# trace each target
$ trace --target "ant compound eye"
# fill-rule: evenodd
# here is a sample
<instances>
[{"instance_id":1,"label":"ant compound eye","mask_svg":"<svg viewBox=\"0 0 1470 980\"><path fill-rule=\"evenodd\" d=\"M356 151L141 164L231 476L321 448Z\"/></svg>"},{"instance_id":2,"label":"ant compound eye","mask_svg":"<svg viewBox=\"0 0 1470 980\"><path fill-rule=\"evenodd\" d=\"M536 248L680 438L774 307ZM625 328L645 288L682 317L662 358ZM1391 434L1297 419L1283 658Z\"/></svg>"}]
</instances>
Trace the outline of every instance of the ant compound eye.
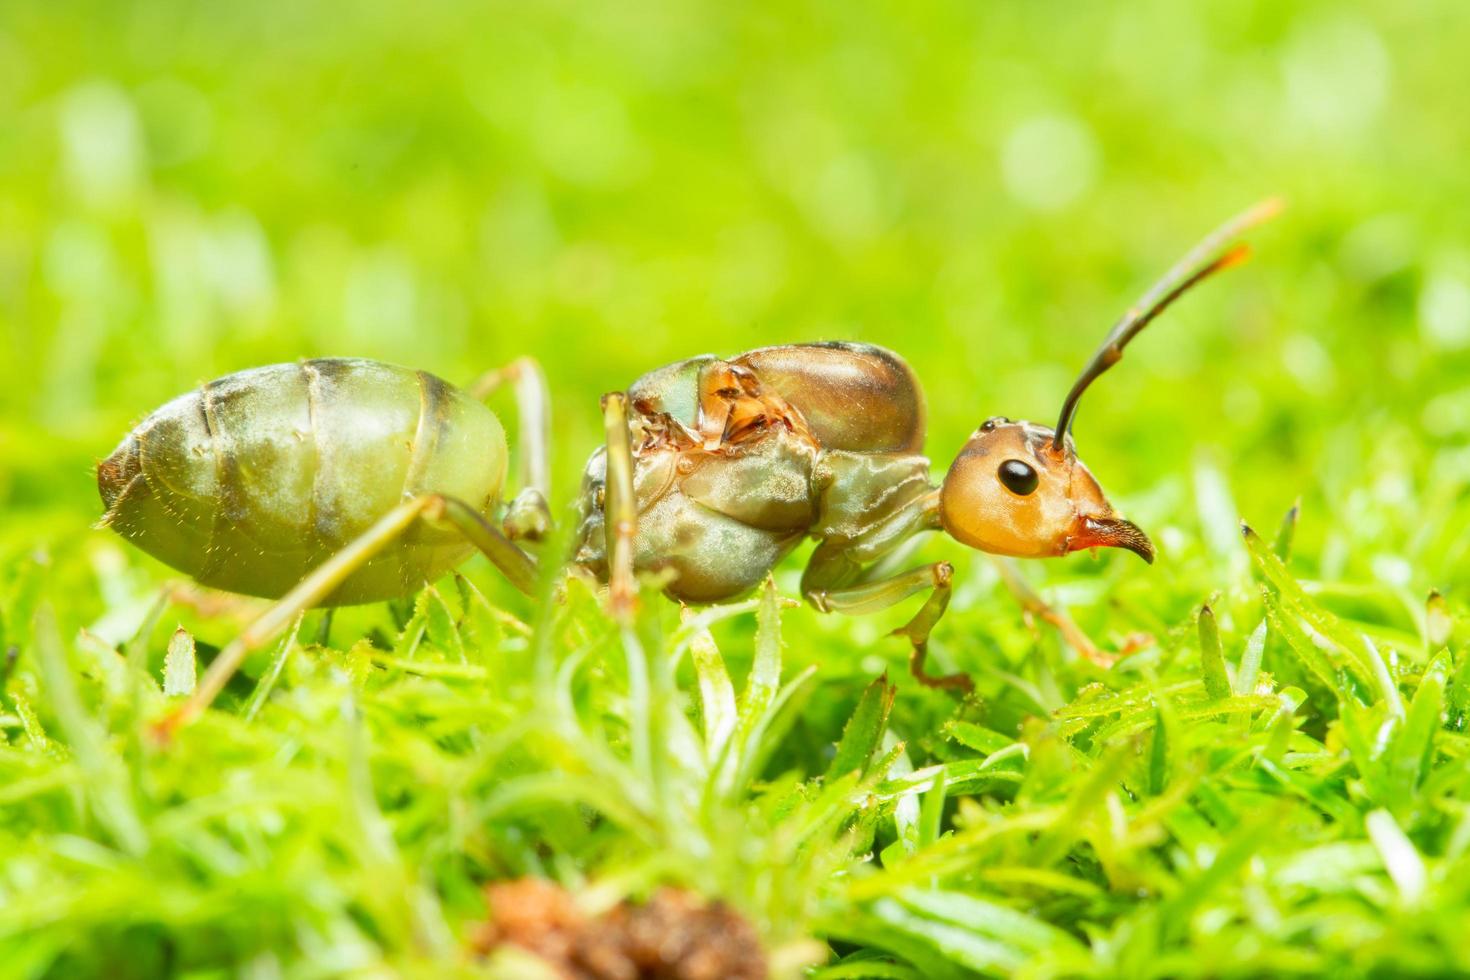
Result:
<instances>
[{"instance_id":1,"label":"ant compound eye","mask_svg":"<svg viewBox=\"0 0 1470 980\"><path fill-rule=\"evenodd\" d=\"M1016 459L1011 459L1003 462L998 469L997 474L999 479L1006 488L1017 495L1026 496L1035 491L1039 484L1039 476L1036 470L1026 462Z\"/></svg>"}]
</instances>

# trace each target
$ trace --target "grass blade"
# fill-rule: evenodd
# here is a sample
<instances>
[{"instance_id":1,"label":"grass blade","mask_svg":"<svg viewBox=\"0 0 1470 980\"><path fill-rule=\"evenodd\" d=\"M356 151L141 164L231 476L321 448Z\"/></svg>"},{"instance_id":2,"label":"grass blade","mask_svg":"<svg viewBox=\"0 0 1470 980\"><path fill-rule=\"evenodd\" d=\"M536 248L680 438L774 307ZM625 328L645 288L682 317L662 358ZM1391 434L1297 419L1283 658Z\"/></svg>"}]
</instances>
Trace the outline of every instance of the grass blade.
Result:
<instances>
[{"instance_id":1,"label":"grass blade","mask_svg":"<svg viewBox=\"0 0 1470 980\"><path fill-rule=\"evenodd\" d=\"M1237 670L1235 686L1235 693L1239 695L1248 695L1254 692L1268 637L1267 621L1263 619L1252 633L1248 640Z\"/></svg>"},{"instance_id":2,"label":"grass blade","mask_svg":"<svg viewBox=\"0 0 1470 980\"><path fill-rule=\"evenodd\" d=\"M923 890L908 887L898 894L898 900L911 909L937 921L957 925L979 935L987 936L1004 942L1017 952L1034 953L1059 947L1067 951L1080 951L1082 947L1074 937L1050 924L1004 905L968 894L949 890Z\"/></svg>"},{"instance_id":3,"label":"grass blade","mask_svg":"<svg viewBox=\"0 0 1470 980\"><path fill-rule=\"evenodd\" d=\"M181 626L176 629L169 643L165 654L163 692L168 697L188 696L194 692L196 680L195 638Z\"/></svg>"},{"instance_id":4,"label":"grass blade","mask_svg":"<svg viewBox=\"0 0 1470 980\"><path fill-rule=\"evenodd\" d=\"M854 771L864 772L874 753L880 745L897 692L896 686L891 685L885 673L867 686L853 714L845 725L843 734L827 772L828 779Z\"/></svg>"},{"instance_id":5,"label":"grass blade","mask_svg":"<svg viewBox=\"0 0 1470 980\"><path fill-rule=\"evenodd\" d=\"M277 644L267 667L246 702L242 711L242 716L247 722L253 720L267 701L277 682L291 651L295 646L305 615L304 613L297 616L292 626Z\"/></svg>"},{"instance_id":6,"label":"grass blade","mask_svg":"<svg viewBox=\"0 0 1470 980\"><path fill-rule=\"evenodd\" d=\"M1226 669L1215 616L1210 606L1206 604L1201 609L1198 619L1198 627L1201 651L1201 661L1204 684L1208 696L1213 700L1220 700L1230 697L1231 687Z\"/></svg>"},{"instance_id":7,"label":"grass blade","mask_svg":"<svg viewBox=\"0 0 1470 980\"><path fill-rule=\"evenodd\" d=\"M1300 512L1300 498L1298 498L1284 515L1272 545L1272 552L1284 563L1290 559Z\"/></svg>"},{"instance_id":8,"label":"grass blade","mask_svg":"<svg viewBox=\"0 0 1470 980\"><path fill-rule=\"evenodd\" d=\"M712 762L720 756L737 724L737 707L733 685L723 658L709 630L701 629L691 639L689 649L696 677L698 703L703 722L705 751L706 758Z\"/></svg>"},{"instance_id":9,"label":"grass blade","mask_svg":"<svg viewBox=\"0 0 1470 980\"><path fill-rule=\"evenodd\" d=\"M1384 703L1393 717L1401 719L1405 716L1405 708L1397 685L1389 670L1388 665L1370 638L1361 634L1361 639L1368 653L1367 662L1378 690L1380 698Z\"/></svg>"},{"instance_id":10,"label":"grass blade","mask_svg":"<svg viewBox=\"0 0 1470 980\"><path fill-rule=\"evenodd\" d=\"M1148 763L1149 785L1148 790L1150 795L1156 796L1162 793L1167 784L1168 740L1168 727L1161 704L1156 706L1155 723L1151 740Z\"/></svg>"},{"instance_id":11,"label":"grass blade","mask_svg":"<svg viewBox=\"0 0 1470 980\"><path fill-rule=\"evenodd\" d=\"M1362 635L1349 629L1334 615L1323 608L1307 596L1301 585L1289 572L1279 557L1269 550L1256 532L1242 523L1242 532L1249 552L1261 572L1288 605L1319 634L1340 647L1364 687L1380 686L1380 693L1386 698L1392 698L1391 684L1385 687L1381 684L1382 659Z\"/></svg>"},{"instance_id":12,"label":"grass blade","mask_svg":"<svg viewBox=\"0 0 1470 980\"><path fill-rule=\"evenodd\" d=\"M881 899L872 905L872 913L883 922L929 947L933 954L969 970L1015 970L1026 958L1021 951L1003 941L980 934L967 925L934 918L908 905L891 899Z\"/></svg>"},{"instance_id":13,"label":"grass blade","mask_svg":"<svg viewBox=\"0 0 1470 980\"><path fill-rule=\"evenodd\" d=\"M1015 739L971 722L960 720L953 720L946 723L941 733L946 737L987 756L1015 744Z\"/></svg>"},{"instance_id":14,"label":"grass blade","mask_svg":"<svg viewBox=\"0 0 1470 980\"><path fill-rule=\"evenodd\" d=\"M1427 651L1431 654L1449 645L1453 628L1453 620L1443 595L1436 590L1432 590L1426 599L1424 634Z\"/></svg>"},{"instance_id":15,"label":"grass blade","mask_svg":"<svg viewBox=\"0 0 1470 980\"><path fill-rule=\"evenodd\" d=\"M779 687L781 667L781 632L779 596L773 579L767 578L762 590L761 601L757 611L757 627L754 657L747 683L739 703L739 720L742 731L750 731L769 707Z\"/></svg>"},{"instance_id":16,"label":"grass blade","mask_svg":"<svg viewBox=\"0 0 1470 980\"><path fill-rule=\"evenodd\" d=\"M1301 627L1290 612L1283 608L1278 593L1268 589L1263 589L1263 595L1268 621L1274 631L1285 639L1287 646L1301 662L1322 684L1342 698L1351 698L1352 694L1338 668Z\"/></svg>"},{"instance_id":17,"label":"grass blade","mask_svg":"<svg viewBox=\"0 0 1470 980\"><path fill-rule=\"evenodd\" d=\"M97 819L118 847L131 854L141 855L148 847L148 836L136 809L120 760L110 754L103 734L85 708L77 691L54 616L48 603L40 603L34 617L33 644L48 698L62 733L78 764L87 777L87 794Z\"/></svg>"},{"instance_id":18,"label":"grass blade","mask_svg":"<svg viewBox=\"0 0 1470 980\"><path fill-rule=\"evenodd\" d=\"M1449 664L1448 655L1440 654L1426 669L1406 714L1404 723L1394 738L1391 750L1390 776L1396 787L1394 798L1406 805L1413 801L1415 792L1432 759L1435 737L1439 731Z\"/></svg>"},{"instance_id":19,"label":"grass blade","mask_svg":"<svg viewBox=\"0 0 1470 980\"><path fill-rule=\"evenodd\" d=\"M1367 814L1364 822L1369 838L1381 856L1384 866L1406 904L1418 905L1427 889L1428 875L1423 858L1388 810L1378 809Z\"/></svg>"}]
</instances>

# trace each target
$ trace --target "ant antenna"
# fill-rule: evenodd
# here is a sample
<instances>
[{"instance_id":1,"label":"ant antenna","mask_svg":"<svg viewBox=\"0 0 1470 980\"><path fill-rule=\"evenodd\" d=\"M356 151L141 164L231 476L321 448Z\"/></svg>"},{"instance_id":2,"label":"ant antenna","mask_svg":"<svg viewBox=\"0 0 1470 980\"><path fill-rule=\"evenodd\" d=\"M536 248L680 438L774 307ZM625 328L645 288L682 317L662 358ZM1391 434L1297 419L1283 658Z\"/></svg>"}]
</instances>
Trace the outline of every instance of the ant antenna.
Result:
<instances>
[{"instance_id":1,"label":"ant antenna","mask_svg":"<svg viewBox=\"0 0 1470 980\"><path fill-rule=\"evenodd\" d=\"M1208 235L1192 249L1143 295L1115 325L1079 375L1065 399L1053 436L1052 451L1060 451L1075 415L1080 397L1092 382L1120 360L1125 346L1152 321L1182 295L1209 276L1244 262L1250 254L1250 246L1241 243L1206 261L1207 256L1218 251L1228 241L1272 218L1282 210L1283 202L1278 198L1271 198L1255 205L1229 220Z\"/></svg>"}]
</instances>

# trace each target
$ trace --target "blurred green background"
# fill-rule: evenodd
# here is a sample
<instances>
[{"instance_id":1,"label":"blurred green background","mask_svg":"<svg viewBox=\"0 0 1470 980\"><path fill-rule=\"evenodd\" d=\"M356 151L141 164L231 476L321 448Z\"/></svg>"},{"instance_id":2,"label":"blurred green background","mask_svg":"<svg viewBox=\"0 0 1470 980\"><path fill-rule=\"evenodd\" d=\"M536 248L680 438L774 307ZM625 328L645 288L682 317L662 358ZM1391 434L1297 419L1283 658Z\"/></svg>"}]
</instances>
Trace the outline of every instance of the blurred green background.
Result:
<instances>
[{"instance_id":1,"label":"blurred green background","mask_svg":"<svg viewBox=\"0 0 1470 980\"><path fill-rule=\"evenodd\" d=\"M1470 14L1462 3L1347 4L765 3L70 3L13 1L0 6L0 484L7 555L42 544L146 567L144 558L86 526L100 511L89 469L141 415L198 382L257 363L345 354L411 364L460 382L523 353L540 358L555 390L557 483L568 499L598 430L597 396L668 360L783 341L849 338L889 345L911 361L929 393L932 458L942 468L977 422L994 413L1051 421L1070 379L1117 314L1203 232L1257 198L1281 193L1291 209L1255 236L1257 261L1204 288L1149 332L1084 404L1076 432L1082 453L1118 502L1162 543L1164 562L1197 540L1230 555L1235 512L1269 527L1301 495L1306 559L1318 577L1372 579L1418 593L1464 581L1470 501L1470 134L1463 103Z\"/></svg>"}]
</instances>

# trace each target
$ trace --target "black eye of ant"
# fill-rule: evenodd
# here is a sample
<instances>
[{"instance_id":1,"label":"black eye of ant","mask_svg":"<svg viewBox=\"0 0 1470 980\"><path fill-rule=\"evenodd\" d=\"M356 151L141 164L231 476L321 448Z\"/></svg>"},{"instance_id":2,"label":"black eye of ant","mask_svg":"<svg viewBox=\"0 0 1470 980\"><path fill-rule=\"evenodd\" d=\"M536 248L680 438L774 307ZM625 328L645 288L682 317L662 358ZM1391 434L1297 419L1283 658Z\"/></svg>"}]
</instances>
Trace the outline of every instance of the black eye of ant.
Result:
<instances>
[{"instance_id":1,"label":"black eye of ant","mask_svg":"<svg viewBox=\"0 0 1470 980\"><path fill-rule=\"evenodd\" d=\"M1012 492L1021 496L1029 495L1036 490L1039 484L1039 475L1033 467L1025 462L1017 459L1003 461L998 470L998 476L1003 485Z\"/></svg>"}]
</instances>

